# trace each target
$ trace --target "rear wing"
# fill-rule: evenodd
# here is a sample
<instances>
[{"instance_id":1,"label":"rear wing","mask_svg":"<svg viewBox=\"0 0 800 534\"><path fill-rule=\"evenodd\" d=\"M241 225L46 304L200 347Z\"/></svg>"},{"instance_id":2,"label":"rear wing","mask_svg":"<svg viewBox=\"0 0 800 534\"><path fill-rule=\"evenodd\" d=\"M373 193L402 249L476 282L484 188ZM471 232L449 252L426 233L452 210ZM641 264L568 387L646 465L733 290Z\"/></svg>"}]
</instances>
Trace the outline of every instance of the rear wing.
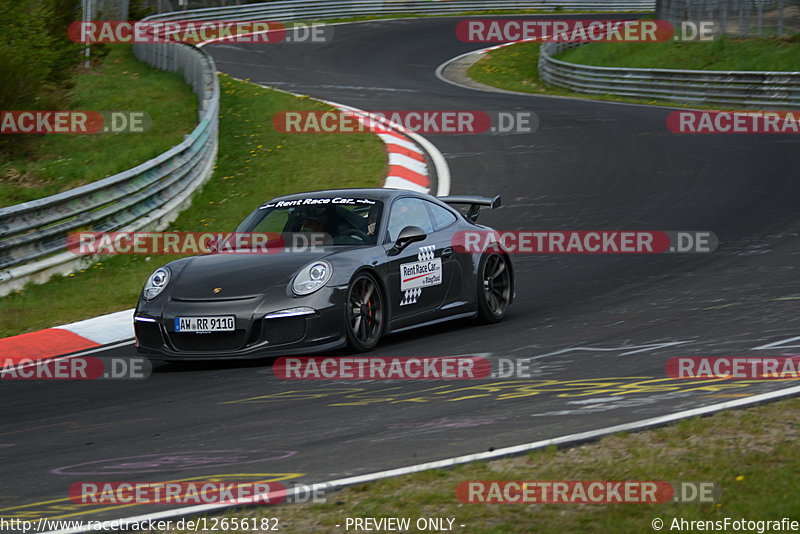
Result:
<instances>
[{"instance_id":1,"label":"rear wing","mask_svg":"<svg viewBox=\"0 0 800 534\"><path fill-rule=\"evenodd\" d=\"M501 206L501 197L498 195L492 198L479 196L464 195L462 196L450 196L436 197L441 201L448 204L459 205L471 205L465 217L472 222L476 222L478 218L480 207L488 207L493 210Z\"/></svg>"}]
</instances>

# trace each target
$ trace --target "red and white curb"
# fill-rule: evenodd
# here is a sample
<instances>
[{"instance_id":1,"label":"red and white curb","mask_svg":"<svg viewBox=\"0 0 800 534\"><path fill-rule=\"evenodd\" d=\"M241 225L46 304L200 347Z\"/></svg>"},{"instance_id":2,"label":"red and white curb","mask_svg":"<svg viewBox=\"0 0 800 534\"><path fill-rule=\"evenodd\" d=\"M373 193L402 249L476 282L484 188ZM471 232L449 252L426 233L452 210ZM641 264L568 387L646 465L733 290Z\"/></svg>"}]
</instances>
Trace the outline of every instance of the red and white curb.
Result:
<instances>
[{"instance_id":1,"label":"red and white curb","mask_svg":"<svg viewBox=\"0 0 800 534\"><path fill-rule=\"evenodd\" d=\"M424 155L408 137L394 133L379 133L379 137L384 141L389 157L389 174L385 182L385 187L390 188L407 189L426 193L430 193L430 182L427 171L427 166Z\"/></svg>"},{"instance_id":2,"label":"red and white curb","mask_svg":"<svg viewBox=\"0 0 800 534\"><path fill-rule=\"evenodd\" d=\"M0 369L39 360L58 357L115 343L133 341L133 309L126 310L39 331L0 339ZM429 193L431 186L426 158L426 151L435 166L438 184L437 195L447 195L449 191L449 169L442 155L429 141L412 132L403 132L402 127L387 121L384 125L374 125L374 117L367 118L368 114L361 110L333 102L326 103L353 115L381 138L388 154L388 171L384 187L410 190Z\"/></svg>"},{"instance_id":3,"label":"red and white curb","mask_svg":"<svg viewBox=\"0 0 800 534\"><path fill-rule=\"evenodd\" d=\"M326 101L326 103L341 110L345 114L355 117L367 130L376 134L384 143L388 155L389 171L383 187L389 188L405 189L429 194L431 183L424 151L408 136L402 127L387 120L381 120L365 111L333 102Z\"/></svg>"},{"instance_id":4,"label":"red and white curb","mask_svg":"<svg viewBox=\"0 0 800 534\"><path fill-rule=\"evenodd\" d=\"M437 148L421 135L406 130L400 125L384 120L382 128L373 126L375 117L367 118L368 113L360 109L335 102L320 99L316 99L338 109L356 116L362 124L366 125L367 129L378 135L385 144L389 159L389 172L384 184L385 188L405 189L425 193L431 193L431 184L425 154L427 153L436 171L437 190L434 194L438 196L448 196L450 188L450 177L449 168L443 156ZM206 45L232 39L226 36L207 40L197 44L198 49ZM241 34L240 36L253 35L272 32L277 30L269 29ZM262 84L257 85L296 96L298 94ZM353 24L351 23L334 23L329 25Z\"/></svg>"},{"instance_id":5,"label":"red and white curb","mask_svg":"<svg viewBox=\"0 0 800 534\"><path fill-rule=\"evenodd\" d=\"M0 339L0 360L4 363L0 367L37 360L46 359L95 348L121 341L133 339L133 309L130 309L39 331Z\"/></svg>"}]
</instances>

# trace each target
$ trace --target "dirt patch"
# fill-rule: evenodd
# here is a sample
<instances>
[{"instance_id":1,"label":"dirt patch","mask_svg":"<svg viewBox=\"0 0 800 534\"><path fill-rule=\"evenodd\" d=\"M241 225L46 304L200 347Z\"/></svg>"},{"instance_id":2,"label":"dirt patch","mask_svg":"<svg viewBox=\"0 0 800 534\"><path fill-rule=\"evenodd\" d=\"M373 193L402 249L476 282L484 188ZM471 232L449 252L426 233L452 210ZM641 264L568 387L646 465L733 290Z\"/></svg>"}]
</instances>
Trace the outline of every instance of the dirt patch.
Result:
<instances>
[{"instance_id":1,"label":"dirt patch","mask_svg":"<svg viewBox=\"0 0 800 534\"><path fill-rule=\"evenodd\" d=\"M38 188L43 186L46 182L32 173L27 171L23 172L15 168L8 168L0 177L0 182L17 187L24 188Z\"/></svg>"}]
</instances>

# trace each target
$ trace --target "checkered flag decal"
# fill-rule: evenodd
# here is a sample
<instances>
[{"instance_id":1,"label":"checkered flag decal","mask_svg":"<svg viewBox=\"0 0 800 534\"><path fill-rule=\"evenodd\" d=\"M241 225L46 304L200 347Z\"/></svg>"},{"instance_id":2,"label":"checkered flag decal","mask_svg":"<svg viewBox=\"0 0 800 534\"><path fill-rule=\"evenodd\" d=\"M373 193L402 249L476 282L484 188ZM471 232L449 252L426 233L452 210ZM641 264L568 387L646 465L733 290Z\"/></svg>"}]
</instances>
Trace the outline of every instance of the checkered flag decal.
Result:
<instances>
[{"instance_id":1,"label":"checkered flag decal","mask_svg":"<svg viewBox=\"0 0 800 534\"><path fill-rule=\"evenodd\" d=\"M422 292L422 287L418 288L414 288L406 290L405 289L403 299L400 303L400 306L403 306L417 303L418 300ZM418 261L428 261L434 259L436 246L434 244L433 245L420 247L417 257Z\"/></svg>"},{"instance_id":2,"label":"checkered flag decal","mask_svg":"<svg viewBox=\"0 0 800 534\"><path fill-rule=\"evenodd\" d=\"M422 291L422 288L415 288L404 291L404 299L400 302L400 306L402 306L416 303Z\"/></svg>"},{"instance_id":3,"label":"checkered flag decal","mask_svg":"<svg viewBox=\"0 0 800 534\"><path fill-rule=\"evenodd\" d=\"M424 246L420 248L418 255L418 261L426 261L434 259L436 245L431 245L429 246Z\"/></svg>"}]
</instances>

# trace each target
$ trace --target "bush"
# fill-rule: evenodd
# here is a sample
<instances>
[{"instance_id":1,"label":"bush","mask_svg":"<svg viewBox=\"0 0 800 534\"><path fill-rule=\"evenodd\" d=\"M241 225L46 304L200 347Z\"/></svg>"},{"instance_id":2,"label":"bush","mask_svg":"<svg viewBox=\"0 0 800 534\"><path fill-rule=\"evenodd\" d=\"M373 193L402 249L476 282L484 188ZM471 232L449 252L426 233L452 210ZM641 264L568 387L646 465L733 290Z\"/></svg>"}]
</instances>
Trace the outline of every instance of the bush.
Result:
<instances>
[{"instance_id":1,"label":"bush","mask_svg":"<svg viewBox=\"0 0 800 534\"><path fill-rule=\"evenodd\" d=\"M2 24L0 35L0 72L3 72L4 83L0 85L0 110L51 109L57 105L59 93L69 88L72 71L79 58L80 45L69 41L67 37L67 26L79 16L79 0L21 0L16 2L1 0L0 5L0 20ZM10 144L19 142L22 136L3 136L12 138L2 140L2 148L7 148Z\"/></svg>"}]
</instances>

